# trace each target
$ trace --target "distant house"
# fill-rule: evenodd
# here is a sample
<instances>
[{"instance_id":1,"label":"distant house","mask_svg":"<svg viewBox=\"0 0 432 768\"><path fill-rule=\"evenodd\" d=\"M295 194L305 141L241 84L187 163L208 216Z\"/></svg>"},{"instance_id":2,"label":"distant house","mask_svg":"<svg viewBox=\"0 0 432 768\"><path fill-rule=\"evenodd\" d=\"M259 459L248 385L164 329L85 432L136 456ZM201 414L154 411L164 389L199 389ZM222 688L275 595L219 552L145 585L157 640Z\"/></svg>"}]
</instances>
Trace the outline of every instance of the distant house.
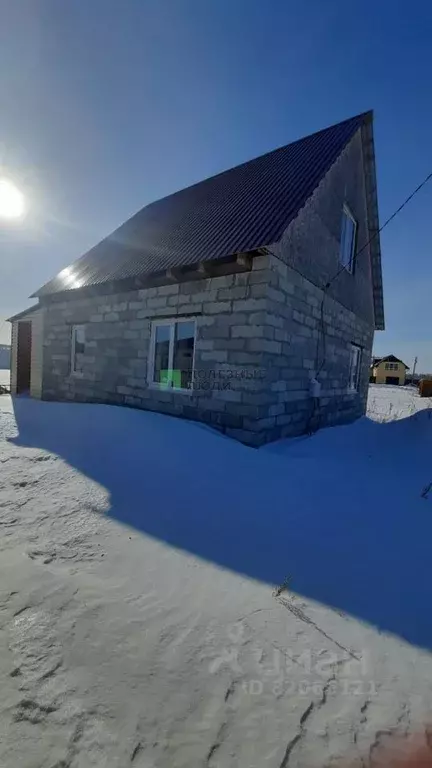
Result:
<instances>
[{"instance_id":1,"label":"distant house","mask_svg":"<svg viewBox=\"0 0 432 768\"><path fill-rule=\"evenodd\" d=\"M410 369L405 363L393 355L389 355L381 358L373 357L370 369L370 382L372 383L394 385L405 385L406 371Z\"/></svg>"},{"instance_id":2,"label":"distant house","mask_svg":"<svg viewBox=\"0 0 432 768\"><path fill-rule=\"evenodd\" d=\"M11 349L9 345L0 344L0 370L6 370L10 369L10 353Z\"/></svg>"},{"instance_id":3,"label":"distant house","mask_svg":"<svg viewBox=\"0 0 432 768\"><path fill-rule=\"evenodd\" d=\"M32 311L13 318L12 381L15 392L29 390L45 399L109 403L143 408L202 421L250 445L302 433L312 426L341 423L358 418L365 410L374 330L384 328L381 264L373 138L372 113L362 114L276 150L148 205L33 295L40 300Z\"/></svg>"}]
</instances>

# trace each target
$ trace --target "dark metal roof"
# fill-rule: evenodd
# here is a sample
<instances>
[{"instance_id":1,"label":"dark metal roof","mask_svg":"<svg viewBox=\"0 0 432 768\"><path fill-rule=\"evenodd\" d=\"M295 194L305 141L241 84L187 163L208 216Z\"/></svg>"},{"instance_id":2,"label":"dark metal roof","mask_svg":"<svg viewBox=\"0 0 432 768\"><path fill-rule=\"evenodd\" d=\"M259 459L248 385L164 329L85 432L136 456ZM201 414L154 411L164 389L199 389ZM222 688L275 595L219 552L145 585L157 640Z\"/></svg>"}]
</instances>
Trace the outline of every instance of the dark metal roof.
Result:
<instances>
[{"instance_id":1,"label":"dark metal roof","mask_svg":"<svg viewBox=\"0 0 432 768\"><path fill-rule=\"evenodd\" d=\"M313 134L152 203L141 210L79 259L36 292L33 296L42 296L93 285L146 275L168 269L226 257L238 253L250 251L276 242L304 204L353 135L370 117L370 113L365 113Z\"/></svg>"}]
</instances>

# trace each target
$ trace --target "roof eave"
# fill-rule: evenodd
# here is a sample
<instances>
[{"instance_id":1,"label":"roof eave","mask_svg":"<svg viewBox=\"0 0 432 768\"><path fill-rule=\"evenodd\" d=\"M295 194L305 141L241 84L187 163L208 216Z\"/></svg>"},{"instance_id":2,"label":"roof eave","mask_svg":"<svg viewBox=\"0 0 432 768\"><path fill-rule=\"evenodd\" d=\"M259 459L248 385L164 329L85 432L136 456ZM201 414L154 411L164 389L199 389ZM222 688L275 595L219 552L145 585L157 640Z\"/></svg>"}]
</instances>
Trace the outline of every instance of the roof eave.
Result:
<instances>
[{"instance_id":1,"label":"roof eave","mask_svg":"<svg viewBox=\"0 0 432 768\"><path fill-rule=\"evenodd\" d=\"M366 194L367 216L373 292L374 318L375 330L385 330L383 290L381 256L377 191L376 170L373 130L373 111L365 114L365 119L361 130L364 164Z\"/></svg>"},{"instance_id":2,"label":"roof eave","mask_svg":"<svg viewBox=\"0 0 432 768\"><path fill-rule=\"evenodd\" d=\"M41 305L38 303L8 318L7 319L6 321L11 323L19 320L25 317L26 315L31 314L37 310L41 308Z\"/></svg>"}]
</instances>

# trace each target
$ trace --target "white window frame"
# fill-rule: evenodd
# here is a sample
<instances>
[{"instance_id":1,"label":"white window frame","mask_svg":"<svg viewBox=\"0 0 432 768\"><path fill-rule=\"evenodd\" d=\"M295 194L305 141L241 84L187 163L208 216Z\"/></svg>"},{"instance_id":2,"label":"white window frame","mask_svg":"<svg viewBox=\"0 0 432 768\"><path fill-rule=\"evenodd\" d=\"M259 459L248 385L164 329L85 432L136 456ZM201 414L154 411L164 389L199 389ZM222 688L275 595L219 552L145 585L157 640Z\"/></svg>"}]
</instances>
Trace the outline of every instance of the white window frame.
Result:
<instances>
[{"instance_id":1,"label":"white window frame","mask_svg":"<svg viewBox=\"0 0 432 768\"><path fill-rule=\"evenodd\" d=\"M166 319L156 319L151 321L151 335L149 359L147 380L150 388L172 392L177 392L185 394L193 394L194 390L195 357L196 353L197 333L197 326L196 317L190 316L184 316ZM172 376L166 384L154 381L156 329L159 326L170 326L168 363L168 370L172 372L173 368L175 333L175 328L177 324L185 323L187 322L194 324L194 345L192 361L192 384L191 388L176 387L172 386Z\"/></svg>"},{"instance_id":2,"label":"white window frame","mask_svg":"<svg viewBox=\"0 0 432 768\"><path fill-rule=\"evenodd\" d=\"M362 356L362 349L358 344L351 343L349 346L350 356L349 360L348 387L348 391L352 393L358 393L360 376ZM357 369L356 376L354 382L351 382L351 376L353 361L353 354L355 351L357 358Z\"/></svg>"},{"instance_id":3,"label":"white window frame","mask_svg":"<svg viewBox=\"0 0 432 768\"><path fill-rule=\"evenodd\" d=\"M344 203L343 208L342 214L341 231L341 239L339 253L339 260L341 264L350 274L354 274L355 260L355 252L357 237L357 231L358 225L357 221L346 203ZM342 256L342 245L343 247L342 236L343 228L342 224L344 220L344 217L349 218L352 222L354 226L353 236L351 246L351 251L350 258L348 264L344 263Z\"/></svg>"},{"instance_id":4,"label":"white window frame","mask_svg":"<svg viewBox=\"0 0 432 768\"><path fill-rule=\"evenodd\" d=\"M71 354L70 369L71 375L78 376L82 376L84 372L76 370L76 329L82 329L84 333L84 339L86 334L85 333L86 328L84 324L76 324L72 325L71 332ZM84 340L84 344L87 342Z\"/></svg>"}]
</instances>

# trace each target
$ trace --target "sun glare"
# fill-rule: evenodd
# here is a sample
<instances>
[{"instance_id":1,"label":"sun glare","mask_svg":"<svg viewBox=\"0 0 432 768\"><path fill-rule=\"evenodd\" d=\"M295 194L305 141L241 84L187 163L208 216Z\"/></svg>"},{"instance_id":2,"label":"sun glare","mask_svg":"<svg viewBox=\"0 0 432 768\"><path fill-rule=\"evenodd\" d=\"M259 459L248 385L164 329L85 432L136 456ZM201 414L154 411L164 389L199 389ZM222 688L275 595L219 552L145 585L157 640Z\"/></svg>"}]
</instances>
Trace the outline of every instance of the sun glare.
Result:
<instances>
[{"instance_id":1,"label":"sun glare","mask_svg":"<svg viewBox=\"0 0 432 768\"><path fill-rule=\"evenodd\" d=\"M25 207L24 196L16 186L12 182L7 179L0 179L0 217L7 219L16 219L20 218L24 215Z\"/></svg>"}]
</instances>

